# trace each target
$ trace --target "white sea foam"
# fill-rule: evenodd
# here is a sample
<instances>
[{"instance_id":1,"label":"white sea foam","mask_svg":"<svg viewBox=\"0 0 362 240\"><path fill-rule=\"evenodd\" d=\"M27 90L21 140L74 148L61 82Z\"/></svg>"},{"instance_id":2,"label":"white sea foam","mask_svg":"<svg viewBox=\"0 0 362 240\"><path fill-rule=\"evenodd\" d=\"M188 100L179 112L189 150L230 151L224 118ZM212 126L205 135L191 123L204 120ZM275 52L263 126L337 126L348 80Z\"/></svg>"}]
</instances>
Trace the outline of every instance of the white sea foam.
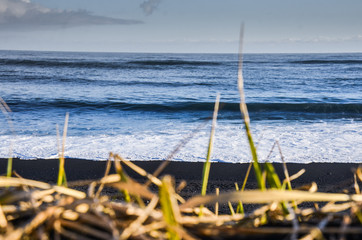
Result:
<instances>
[{"instance_id":1,"label":"white sea foam","mask_svg":"<svg viewBox=\"0 0 362 240\"><path fill-rule=\"evenodd\" d=\"M252 126L254 139L258 147L258 153L261 161L265 161L275 141L278 140L281 146L283 156L287 162L305 163L312 162L362 162L362 124L358 122L313 122L307 123L295 122L286 124L284 121L265 124L261 123ZM108 135L88 136L68 136L66 140L66 149L65 153L66 157L97 160L105 160L111 151L130 159L143 160L165 159L181 140L187 136L190 130L166 129L162 131L143 131L136 135L124 134L113 136ZM221 122L217 126L212 161L235 162L248 162L251 158L245 134L241 124L225 124ZM57 147L56 136L36 136L22 135L14 137L3 134L0 138L0 157L9 157L9 146L13 141L13 156L24 159L45 158L57 158ZM206 153L209 135L208 128L196 134L190 142L175 155L174 160L189 161L204 161ZM281 162L281 157L276 147L268 160L275 162Z\"/></svg>"}]
</instances>

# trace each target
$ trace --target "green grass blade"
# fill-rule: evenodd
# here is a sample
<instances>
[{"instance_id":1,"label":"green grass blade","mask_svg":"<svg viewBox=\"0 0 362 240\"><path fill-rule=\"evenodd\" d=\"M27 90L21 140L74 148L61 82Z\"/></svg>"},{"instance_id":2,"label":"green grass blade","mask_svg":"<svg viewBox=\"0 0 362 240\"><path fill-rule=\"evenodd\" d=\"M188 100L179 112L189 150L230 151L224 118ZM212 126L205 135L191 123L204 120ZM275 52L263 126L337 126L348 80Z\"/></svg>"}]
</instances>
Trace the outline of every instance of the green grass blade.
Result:
<instances>
[{"instance_id":1,"label":"green grass blade","mask_svg":"<svg viewBox=\"0 0 362 240\"><path fill-rule=\"evenodd\" d=\"M210 160L212 152L214 139L216 123L217 119L218 109L219 109L220 95L218 94L216 98L216 100L214 108L213 118L208 148L206 159L206 160L203 167L202 184L202 187L201 194L204 195L206 194L209 176L211 164Z\"/></svg>"},{"instance_id":2,"label":"green grass blade","mask_svg":"<svg viewBox=\"0 0 362 240\"><path fill-rule=\"evenodd\" d=\"M261 190L265 190L265 184L262 178L262 171L259 163L258 160L256 149L252 136L250 128L250 120L245 100L244 88L244 84L242 70L242 64L243 62L242 53L243 33L244 27L243 25L241 26L240 35L239 56L238 73L238 87L240 98L240 110L242 114L244 121L245 130L250 148L253 161L253 165L255 174L257 180L258 186Z\"/></svg>"},{"instance_id":3,"label":"green grass blade","mask_svg":"<svg viewBox=\"0 0 362 240\"><path fill-rule=\"evenodd\" d=\"M362 223L362 214L361 210L358 209L355 213L358 220L361 225Z\"/></svg>"},{"instance_id":4,"label":"green grass blade","mask_svg":"<svg viewBox=\"0 0 362 240\"><path fill-rule=\"evenodd\" d=\"M266 190L265 182L262 176L262 170L260 165L258 159L256 148L253 139L250 127L250 120L245 99L244 87L244 83L242 69L242 65L243 61L242 54L243 26L241 26L240 35L239 55L238 76L238 87L240 98L240 110L242 114L244 121L245 130L247 137L252 157L253 161L253 166L258 186L260 190ZM281 189L282 187L279 177L276 173L274 168L271 163L265 163L266 178L269 184L272 188ZM283 210L287 213L288 211L285 203L283 201L282 206Z\"/></svg>"},{"instance_id":5,"label":"green grass blade","mask_svg":"<svg viewBox=\"0 0 362 240\"><path fill-rule=\"evenodd\" d=\"M67 186L67 183L65 171L64 169L65 161L64 154L65 156L65 146L67 133L69 117L69 113L66 113L64 127L63 131L62 146L61 150L59 154L59 165L58 178L57 185L60 186ZM60 135L57 132L58 136Z\"/></svg>"},{"instance_id":6,"label":"green grass blade","mask_svg":"<svg viewBox=\"0 0 362 240\"><path fill-rule=\"evenodd\" d=\"M178 233L175 229L180 227L179 226L177 219L177 215L178 213L176 207L178 206L175 198L174 197L174 190L171 183L171 177L169 176L165 176L160 187L159 193L159 197L164 219L167 224L168 239L173 239L177 240L181 238Z\"/></svg>"},{"instance_id":7,"label":"green grass blade","mask_svg":"<svg viewBox=\"0 0 362 240\"><path fill-rule=\"evenodd\" d=\"M2 98L0 96L0 109L5 116L7 120L8 124L9 127L13 136L10 142L9 152L9 156L7 164L7 177L11 177L12 175L13 157L12 159L13 151L13 140L15 137L15 133L12 120L9 114L10 113L12 112L10 108Z\"/></svg>"},{"instance_id":8,"label":"green grass blade","mask_svg":"<svg viewBox=\"0 0 362 240\"><path fill-rule=\"evenodd\" d=\"M235 212L231 202L229 200L228 205L230 212L230 214L233 216L235 216Z\"/></svg>"},{"instance_id":9,"label":"green grass blade","mask_svg":"<svg viewBox=\"0 0 362 240\"><path fill-rule=\"evenodd\" d=\"M238 202L238 203L236 212L242 214L244 214L244 207L241 201ZM235 185L236 191L239 191L239 187L237 183L235 181ZM242 189L241 191L243 191Z\"/></svg>"},{"instance_id":10,"label":"green grass blade","mask_svg":"<svg viewBox=\"0 0 362 240\"><path fill-rule=\"evenodd\" d=\"M8 158L7 167L7 175L6 173L7 177L11 177L12 175L12 169L13 161L12 157L10 157Z\"/></svg>"},{"instance_id":11,"label":"green grass blade","mask_svg":"<svg viewBox=\"0 0 362 240\"><path fill-rule=\"evenodd\" d=\"M245 176L241 190L242 191L244 191L246 186L247 181L250 174L251 169L252 165L252 162L250 162Z\"/></svg>"},{"instance_id":12,"label":"green grass blade","mask_svg":"<svg viewBox=\"0 0 362 240\"><path fill-rule=\"evenodd\" d=\"M275 170L273 166L270 162L266 162L264 165L266 171L267 181L269 184L271 188L277 189L281 189L282 187L282 185L278 175Z\"/></svg>"},{"instance_id":13,"label":"green grass blade","mask_svg":"<svg viewBox=\"0 0 362 240\"><path fill-rule=\"evenodd\" d=\"M276 189L282 190L283 188L279 177L274 168L272 164L268 162L266 162L264 166L265 168L266 173L266 177L267 181L271 188ZM288 214L289 212L287 205L287 203L283 201L282 203L281 201L281 206L285 214Z\"/></svg>"}]
</instances>

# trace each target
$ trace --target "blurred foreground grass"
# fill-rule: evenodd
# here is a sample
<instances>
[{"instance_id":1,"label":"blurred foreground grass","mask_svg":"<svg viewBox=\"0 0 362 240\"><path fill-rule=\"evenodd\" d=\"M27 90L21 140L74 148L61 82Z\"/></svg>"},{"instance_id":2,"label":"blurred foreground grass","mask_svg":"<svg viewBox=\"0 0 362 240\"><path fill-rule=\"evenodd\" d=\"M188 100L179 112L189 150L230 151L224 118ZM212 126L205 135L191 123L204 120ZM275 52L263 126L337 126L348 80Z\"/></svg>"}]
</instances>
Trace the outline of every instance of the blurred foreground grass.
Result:
<instances>
[{"instance_id":1,"label":"blurred foreground grass","mask_svg":"<svg viewBox=\"0 0 362 240\"><path fill-rule=\"evenodd\" d=\"M196 194L187 199L182 198L183 182L176 186L173 177L168 175L158 178L131 162L116 154L110 154L104 177L87 185L87 191L82 191L23 178L19 176L9 177L0 177L0 239L305 239L361 239L362 235L361 215L362 199L357 182L362 180L362 169L358 169L355 174L356 180L355 194L317 192L316 184L311 184L297 190L285 190L286 183L282 189L272 188L264 177L265 190L249 190L203 194ZM137 181L129 176L124 170L125 166L150 181L149 185ZM114 189L119 192L119 197L115 199L105 193L103 189ZM231 213L219 212L218 204L229 204ZM240 204L254 206L250 212L238 210ZM109 170L112 163L116 165L117 173L109 175ZM85 186L83 183L68 183L73 187ZM290 182L296 179L301 173L289 177ZM263 177L267 174L263 169Z\"/></svg>"}]
</instances>

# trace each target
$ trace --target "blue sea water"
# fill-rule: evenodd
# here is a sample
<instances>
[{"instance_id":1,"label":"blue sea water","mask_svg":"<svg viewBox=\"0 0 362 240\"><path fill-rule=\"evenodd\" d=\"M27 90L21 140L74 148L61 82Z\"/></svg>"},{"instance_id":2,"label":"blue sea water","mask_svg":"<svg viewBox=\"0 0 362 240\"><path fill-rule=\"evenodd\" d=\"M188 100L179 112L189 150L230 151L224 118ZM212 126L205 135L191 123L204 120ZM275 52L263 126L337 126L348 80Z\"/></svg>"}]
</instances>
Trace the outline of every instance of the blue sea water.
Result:
<instances>
[{"instance_id":1,"label":"blue sea water","mask_svg":"<svg viewBox=\"0 0 362 240\"><path fill-rule=\"evenodd\" d=\"M58 152L56 132L56 124L62 130L65 114L69 113L69 125L65 153L67 157L101 160L107 159L110 150L127 158L140 160L165 159L182 140L193 132L193 138L175 155L174 160L189 161L201 161L205 160L211 122L207 121L212 114L216 94L221 94L221 102L212 160L227 162L247 162L251 160L239 110L239 97L237 87L238 56L234 54L176 54L108 53L43 52L27 51L0 51L0 95L10 108L13 127L9 126L6 116L0 117L0 157L8 157L11 149L13 156L25 159L44 158L56 158ZM243 68L246 99L250 114L252 131L258 146L259 159L280 162L280 153L276 150L267 158L275 141L280 143L283 156L287 162L362 162L362 54L345 54L245 54Z\"/></svg>"}]
</instances>

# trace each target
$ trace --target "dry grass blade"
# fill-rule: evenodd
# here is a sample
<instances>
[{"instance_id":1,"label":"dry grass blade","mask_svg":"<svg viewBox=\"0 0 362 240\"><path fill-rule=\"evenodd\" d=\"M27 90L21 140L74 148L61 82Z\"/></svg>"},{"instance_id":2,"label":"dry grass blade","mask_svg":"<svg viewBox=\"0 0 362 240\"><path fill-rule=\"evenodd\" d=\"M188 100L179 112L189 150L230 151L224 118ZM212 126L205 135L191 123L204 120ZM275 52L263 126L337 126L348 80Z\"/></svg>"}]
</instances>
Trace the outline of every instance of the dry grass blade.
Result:
<instances>
[{"instance_id":1,"label":"dry grass blade","mask_svg":"<svg viewBox=\"0 0 362 240\"><path fill-rule=\"evenodd\" d=\"M357 176L360 181L362 181L362 166L359 166L356 171Z\"/></svg>"},{"instance_id":2,"label":"dry grass blade","mask_svg":"<svg viewBox=\"0 0 362 240\"><path fill-rule=\"evenodd\" d=\"M217 215L219 216L214 215L206 217L204 216L200 217L190 216L183 216L180 222L184 225L188 227L193 225L204 224L212 224L216 226L218 226L222 225L226 223L230 223L237 222L245 218L245 214L236 214L234 215Z\"/></svg>"},{"instance_id":3,"label":"dry grass blade","mask_svg":"<svg viewBox=\"0 0 362 240\"><path fill-rule=\"evenodd\" d=\"M29 224L25 227L24 228L24 233L30 235L35 229L46 221L49 217L53 215L56 210L57 207L51 207L37 214Z\"/></svg>"},{"instance_id":4,"label":"dry grass blade","mask_svg":"<svg viewBox=\"0 0 362 240\"><path fill-rule=\"evenodd\" d=\"M291 181L287 167L284 157L282 153L281 147L278 140L277 142L276 140L276 144L277 144L280 155L283 165L284 174L286 178L286 182L288 186L288 189L291 190L292 190Z\"/></svg>"},{"instance_id":5,"label":"dry grass blade","mask_svg":"<svg viewBox=\"0 0 362 240\"><path fill-rule=\"evenodd\" d=\"M24 236L29 236L35 229L49 218L54 212L54 210L58 207L51 207L44 211L39 213L31 220L24 226L21 226L15 230L12 231L7 234L4 239L12 240L16 239L20 239Z\"/></svg>"},{"instance_id":6,"label":"dry grass blade","mask_svg":"<svg viewBox=\"0 0 362 240\"><path fill-rule=\"evenodd\" d=\"M87 195L83 192L77 190L64 187L58 186L53 186L54 190L59 193L63 194L79 199L84 199L86 196Z\"/></svg>"},{"instance_id":7,"label":"dry grass blade","mask_svg":"<svg viewBox=\"0 0 362 240\"><path fill-rule=\"evenodd\" d=\"M177 187L175 191L177 192L175 193L179 193L187 186L187 182L185 180L181 180L181 181Z\"/></svg>"},{"instance_id":8,"label":"dry grass blade","mask_svg":"<svg viewBox=\"0 0 362 240\"><path fill-rule=\"evenodd\" d=\"M104 206L109 208L112 209L120 214L130 216L139 216L143 214L144 209L139 207L139 206L129 203L119 202L108 202L104 203ZM150 217L156 221L158 221L162 220L163 215L162 215L161 211L153 211L152 213L151 211Z\"/></svg>"},{"instance_id":9,"label":"dry grass blade","mask_svg":"<svg viewBox=\"0 0 362 240\"><path fill-rule=\"evenodd\" d=\"M241 191L245 191L244 190L246 186L247 181L250 174L251 168L253 166L253 162L250 162L246 173L244 179L243 184L241 190Z\"/></svg>"},{"instance_id":10,"label":"dry grass blade","mask_svg":"<svg viewBox=\"0 0 362 240\"><path fill-rule=\"evenodd\" d=\"M295 175L294 173L291 177L290 175L290 179L289 177L290 181L292 181L298 178L305 173L305 169L303 169L299 170ZM283 181L288 181L286 179Z\"/></svg>"},{"instance_id":11,"label":"dry grass blade","mask_svg":"<svg viewBox=\"0 0 362 240\"><path fill-rule=\"evenodd\" d=\"M34 187L42 189L50 189L52 186L50 184L38 181L26 179L13 178L9 178L0 176L0 187L5 187L9 186L16 187L25 185L26 186Z\"/></svg>"},{"instance_id":12,"label":"dry grass blade","mask_svg":"<svg viewBox=\"0 0 362 240\"><path fill-rule=\"evenodd\" d=\"M111 160L112 156L110 153L109 156L107 160L107 163L105 171L104 177L108 176L109 172L110 172L111 164ZM96 193L95 198L99 198L101 192L102 192L104 186L105 185L101 183L101 185L99 187L98 191Z\"/></svg>"},{"instance_id":13,"label":"dry grass blade","mask_svg":"<svg viewBox=\"0 0 362 240\"><path fill-rule=\"evenodd\" d=\"M2 228L6 228L8 223L5 215L1 205L0 206L0 229Z\"/></svg>"},{"instance_id":14,"label":"dry grass blade","mask_svg":"<svg viewBox=\"0 0 362 240\"><path fill-rule=\"evenodd\" d=\"M124 159L118 155L114 155L114 158L116 158L120 160L123 163L129 167L134 171L138 173L140 175L146 177L153 183L158 186L160 186L162 184L160 180L152 175L148 173L143 169L139 167L133 163L125 159Z\"/></svg>"},{"instance_id":15,"label":"dry grass blade","mask_svg":"<svg viewBox=\"0 0 362 240\"><path fill-rule=\"evenodd\" d=\"M22 238L20 237L22 237L24 233L24 229L23 228L19 228L10 232L1 239L6 240L17 240Z\"/></svg>"},{"instance_id":16,"label":"dry grass blade","mask_svg":"<svg viewBox=\"0 0 362 240\"><path fill-rule=\"evenodd\" d=\"M327 213L333 213L342 212L348 209L349 209L355 205L353 202L349 202L340 204L336 204L336 203L331 202L329 203L320 209L320 212Z\"/></svg>"},{"instance_id":17,"label":"dry grass blade","mask_svg":"<svg viewBox=\"0 0 362 240\"><path fill-rule=\"evenodd\" d=\"M213 195L199 196L194 197L190 199L185 203L181 205L181 209L186 208L194 207L198 206L202 204L214 204L217 202L222 203L226 203L230 201L234 202L241 201L244 203L265 203L276 202L291 201L295 201L322 202L335 202L339 201L343 202L350 201L362 202L362 195L353 195L333 193L314 193L302 191L294 190L289 191L277 190L267 190L263 191L255 190L247 190L249 191L239 192L224 193L217 196Z\"/></svg>"},{"instance_id":18,"label":"dry grass blade","mask_svg":"<svg viewBox=\"0 0 362 240\"><path fill-rule=\"evenodd\" d=\"M157 196L154 196L144 211L143 214L138 217L129 227L124 230L120 237L120 239L128 239L133 233L137 231L137 230L141 225L148 217L151 212L153 211L157 204L159 200Z\"/></svg>"},{"instance_id":19,"label":"dry grass blade","mask_svg":"<svg viewBox=\"0 0 362 240\"><path fill-rule=\"evenodd\" d=\"M357 180L357 176L356 175L358 174L354 174L354 186L356 194L360 194L360 190Z\"/></svg>"},{"instance_id":20,"label":"dry grass blade","mask_svg":"<svg viewBox=\"0 0 362 240\"><path fill-rule=\"evenodd\" d=\"M148 190L148 188L143 185L136 182L130 181L126 182L123 182L113 183L109 185L120 190L126 190L132 195L136 195L146 199L151 199L155 197L155 194Z\"/></svg>"},{"instance_id":21,"label":"dry grass blade","mask_svg":"<svg viewBox=\"0 0 362 240\"><path fill-rule=\"evenodd\" d=\"M102 178L99 182L101 184L108 184L115 183L121 181L121 176L118 174L111 174L113 175L109 175Z\"/></svg>"},{"instance_id":22,"label":"dry grass blade","mask_svg":"<svg viewBox=\"0 0 362 240\"><path fill-rule=\"evenodd\" d=\"M219 204L217 201L215 204L215 215L218 216L219 214ZM219 188L216 188L216 196L219 196L220 195L220 191Z\"/></svg>"},{"instance_id":23,"label":"dry grass blade","mask_svg":"<svg viewBox=\"0 0 362 240\"><path fill-rule=\"evenodd\" d=\"M147 225L144 225L140 226L135 234L140 235L147 233L155 233L159 230L166 228L166 223L164 221L160 221L160 222L155 221ZM153 237L155 238L159 238L161 237L155 236ZM160 233L159 235L161 235Z\"/></svg>"},{"instance_id":24,"label":"dry grass blade","mask_svg":"<svg viewBox=\"0 0 362 240\"><path fill-rule=\"evenodd\" d=\"M200 216L200 212L201 212L204 214L200 217L212 217L217 216L214 213L207 208L205 207L201 208L203 209L199 208L194 208L182 209L182 213L186 214L190 214L192 215L194 214Z\"/></svg>"}]
</instances>

